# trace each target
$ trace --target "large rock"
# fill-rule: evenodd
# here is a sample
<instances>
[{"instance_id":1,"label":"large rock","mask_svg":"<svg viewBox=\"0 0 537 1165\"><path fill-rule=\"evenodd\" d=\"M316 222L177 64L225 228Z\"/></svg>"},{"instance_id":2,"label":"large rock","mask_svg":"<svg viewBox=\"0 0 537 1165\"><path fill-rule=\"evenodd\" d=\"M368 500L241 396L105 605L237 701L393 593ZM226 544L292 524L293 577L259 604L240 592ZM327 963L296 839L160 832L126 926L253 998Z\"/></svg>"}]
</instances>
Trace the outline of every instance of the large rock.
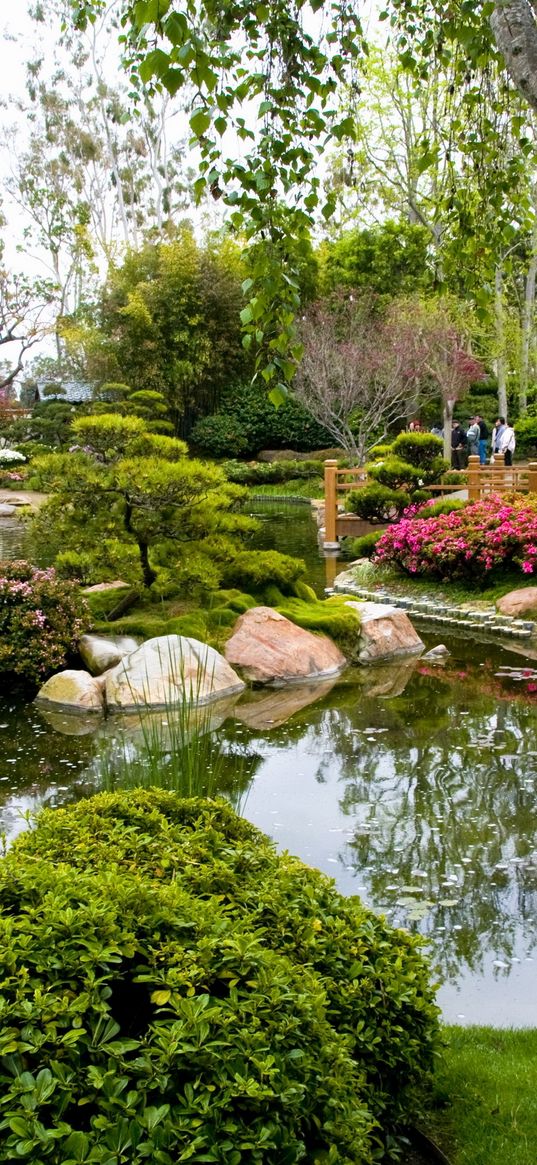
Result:
<instances>
[{"instance_id":1,"label":"large rock","mask_svg":"<svg viewBox=\"0 0 537 1165\"><path fill-rule=\"evenodd\" d=\"M323 679L337 674L346 666L346 658L328 637L315 635L299 627L270 607L255 607L245 612L238 620L225 648L226 659L251 682L267 684L281 684L306 680Z\"/></svg>"},{"instance_id":2,"label":"large rock","mask_svg":"<svg viewBox=\"0 0 537 1165\"><path fill-rule=\"evenodd\" d=\"M35 701L42 706L70 712L79 712L104 713L104 682L102 678L93 677L85 671L80 670L68 669L53 676L47 680L38 693Z\"/></svg>"},{"instance_id":3,"label":"large rock","mask_svg":"<svg viewBox=\"0 0 537 1165\"><path fill-rule=\"evenodd\" d=\"M105 675L107 706L112 710L140 708L140 706L161 708L181 704L185 699L193 704L203 704L240 691L246 686L219 653L197 640L176 635L168 635L148 640Z\"/></svg>"},{"instance_id":4,"label":"large rock","mask_svg":"<svg viewBox=\"0 0 537 1165\"><path fill-rule=\"evenodd\" d=\"M357 610L360 618L360 637L357 651L354 657L359 663L377 663L421 653L425 645L418 635L405 612L390 605L371 602L362 602L348 601L347 605Z\"/></svg>"},{"instance_id":5,"label":"large rock","mask_svg":"<svg viewBox=\"0 0 537 1165\"><path fill-rule=\"evenodd\" d=\"M498 600L496 604L497 611L504 615L518 617L522 617L528 615L537 615L537 586L527 586L529 587L519 588L508 593Z\"/></svg>"},{"instance_id":6,"label":"large rock","mask_svg":"<svg viewBox=\"0 0 537 1165\"><path fill-rule=\"evenodd\" d=\"M86 666L93 675L99 675L115 666L127 655L139 648L139 641L129 636L104 636L93 634L84 634L79 641L78 648L81 657Z\"/></svg>"},{"instance_id":7,"label":"large rock","mask_svg":"<svg viewBox=\"0 0 537 1165\"><path fill-rule=\"evenodd\" d=\"M83 594L90 594L111 591L111 590L127 588L129 584L121 580L116 580L109 582L104 582L83 588Z\"/></svg>"}]
</instances>

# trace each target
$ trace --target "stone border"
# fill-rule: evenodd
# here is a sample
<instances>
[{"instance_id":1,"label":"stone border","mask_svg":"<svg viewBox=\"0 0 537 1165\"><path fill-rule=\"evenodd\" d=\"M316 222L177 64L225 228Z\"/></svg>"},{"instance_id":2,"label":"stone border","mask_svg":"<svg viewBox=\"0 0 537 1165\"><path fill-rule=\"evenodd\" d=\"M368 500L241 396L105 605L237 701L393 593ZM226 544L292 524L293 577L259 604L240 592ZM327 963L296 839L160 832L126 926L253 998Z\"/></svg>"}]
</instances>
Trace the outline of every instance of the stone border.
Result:
<instances>
[{"instance_id":1,"label":"stone border","mask_svg":"<svg viewBox=\"0 0 537 1165\"><path fill-rule=\"evenodd\" d=\"M351 594L362 600L388 604L403 610L410 616L423 622L437 624L449 630L460 628L462 622L467 630L482 633L488 636L507 636L512 638L530 640L537 629L535 622L497 614L492 611L486 612L451 606L433 599L421 599L405 597L381 590L372 590L351 581L338 583L337 577L332 588L326 588L325 594Z\"/></svg>"}]
</instances>

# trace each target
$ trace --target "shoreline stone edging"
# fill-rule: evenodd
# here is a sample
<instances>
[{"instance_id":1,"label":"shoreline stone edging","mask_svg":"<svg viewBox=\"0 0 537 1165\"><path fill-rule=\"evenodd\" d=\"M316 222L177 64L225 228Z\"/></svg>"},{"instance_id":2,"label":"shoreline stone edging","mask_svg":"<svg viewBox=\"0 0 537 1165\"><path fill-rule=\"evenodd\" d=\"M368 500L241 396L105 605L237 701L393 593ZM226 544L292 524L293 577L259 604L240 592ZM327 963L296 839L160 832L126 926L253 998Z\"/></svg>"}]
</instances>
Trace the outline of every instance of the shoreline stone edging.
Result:
<instances>
[{"instance_id":1,"label":"shoreline stone edging","mask_svg":"<svg viewBox=\"0 0 537 1165\"><path fill-rule=\"evenodd\" d=\"M477 631L483 634L498 635L527 640L531 639L537 630L535 621L520 619L490 611L475 610L449 605L434 599L421 599L402 596L383 590L376 590L360 585L354 581L351 571L347 570L337 575L332 588L326 588L326 594L352 594L363 601L388 604L406 612L408 616L424 622L434 623L446 628L465 626L469 631Z\"/></svg>"}]
</instances>

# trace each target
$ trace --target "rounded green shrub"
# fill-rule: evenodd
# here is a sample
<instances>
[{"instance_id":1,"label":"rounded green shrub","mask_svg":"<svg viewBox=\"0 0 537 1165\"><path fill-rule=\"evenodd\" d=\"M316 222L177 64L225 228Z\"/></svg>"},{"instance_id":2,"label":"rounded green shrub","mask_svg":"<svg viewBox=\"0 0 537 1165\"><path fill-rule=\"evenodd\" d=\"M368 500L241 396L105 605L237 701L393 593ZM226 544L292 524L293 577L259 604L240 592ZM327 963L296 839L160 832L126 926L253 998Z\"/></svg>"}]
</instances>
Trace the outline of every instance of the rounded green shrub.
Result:
<instances>
[{"instance_id":1,"label":"rounded green shrub","mask_svg":"<svg viewBox=\"0 0 537 1165\"><path fill-rule=\"evenodd\" d=\"M407 463L421 470L428 471L439 459L443 461L443 439L427 432L405 432L398 434L392 446L392 453Z\"/></svg>"},{"instance_id":2,"label":"rounded green shrub","mask_svg":"<svg viewBox=\"0 0 537 1165\"><path fill-rule=\"evenodd\" d=\"M221 467L229 481L250 486L256 485L284 483L293 480L317 478L322 477L324 468L323 462L309 460L305 461L288 460L269 462L248 462L228 461L223 463Z\"/></svg>"},{"instance_id":3,"label":"rounded green shrub","mask_svg":"<svg viewBox=\"0 0 537 1165\"><path fill-rule=\"evenodd\" d=\"M2 1023L0 1031L0 1161L77 1165L84 1162L171 1165L182 1160L237 1165L293 1165L301 1161L339 1165L371 1165L382 1157L382 1142L415 1116L430 1072L437 1040L437 1013L418 941L365 909L356 898L343 899L329 879L286 854L276 855L272 843L222 801L182 800L170 792L131 790L90 798L69 809L46 811L0 864Z\"/></svg>"},{"instance_id":4,"label":"rounded green shrub","mask_svg":"<svg viewBox=\"0 0 537 1165\"><path fill-rule=\"evenodd\" d=\"M419 486L424 480L422 472L401 458L392 454L382 461L366 465L369 476L384 486L394 490L410 490Z\"/></svg>"},{"instance_id":5,"label":"rounded green shrub","mask_svg":"<svg viewBox=\"0 0 537 1165\"><path fill-rule=\"evenodd\" d=\"M192 445L216 457L235 457L248 452L249 448L249 442L246 430L237 416L232 416L221 413L201 418L194 426L191 435Z\"/></svg>"},{"instance_id":6,"label":"rounded green shrub","mask_svg":"<svg viewBox=\"0 0 537 1165\"><path fill-rule=\"evenodd\" d=\"M427 519L450 513L465 508L469 503L463 499L451 498L441 498L435 501L430 502L420 508L413 516L418 519Z\"/></svg>"},{"instance_id":7,"label":"rounded green shrub","mask_svg":"<svg viewBox=\"0 0 537 1165\"><path fill-rule=\"evenodd\" d=\"M372 532L358 538L346 538L343 542L342 549L346 559L353 558L371 558L374 553L376 545L383 531L378 531Z\"/></svg>"},{"instance_id":8,"label":"rounded green shrub","mask_svg":"<svg viewBox=\"0 0 537 1165\"><path fill-rule=\"evenodd\" d=\"M346 499L346 507L347 511L354 513L364 520L381 523L389 522L400 515L410 504L410 494L404 490L391 488L377 481L358 490L349 492Z\"/></svg>"},{"instance_id":9,"label":"rounded green shrub","mask_svg":"<svg viewBox=\"0 0 537 1165\"><path fill-rule=\"evenodd\" d=\"M223 581L225 586L239 588L247 592L255 593L272 584L286 591L291 590L298 579L306 573L306 567L304 561L274 550L266 551L252 551L239 552L223 569Z\"/></svg>"}]
</instances>

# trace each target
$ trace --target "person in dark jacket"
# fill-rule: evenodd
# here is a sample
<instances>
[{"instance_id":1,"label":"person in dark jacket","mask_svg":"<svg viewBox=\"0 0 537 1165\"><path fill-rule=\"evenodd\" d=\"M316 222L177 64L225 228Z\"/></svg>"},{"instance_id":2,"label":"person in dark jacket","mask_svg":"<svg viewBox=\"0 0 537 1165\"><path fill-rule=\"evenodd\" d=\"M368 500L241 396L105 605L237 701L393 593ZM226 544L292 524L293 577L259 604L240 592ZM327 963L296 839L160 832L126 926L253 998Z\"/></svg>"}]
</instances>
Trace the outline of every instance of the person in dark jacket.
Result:
<instances>
[{"instance_id":1,"label":"person in dark jacket","mask_svg":"<svg viewBox=\"0 0 537 1165\"><path fill-rule=\"evenodd\" d=\"M459 422L455 421L452 426L451 442L452 458L452 468L457 469L464 469L466 466L466 459L467 437L466 433L462 428Z\"/></svg>"},{"instance_id":2,"label":"person in dark jacket","mask_svg":"<svg viewBox=\"0 0 537 1165\"><path fill-rule=\"evenodd\" d=\"M486 464L487 447L487 443L489 436L489 429L482 417L476 416L476 420L479 426L480 436L478 445L480 462L481 466Z\"/></svg>"}]
</instances>

